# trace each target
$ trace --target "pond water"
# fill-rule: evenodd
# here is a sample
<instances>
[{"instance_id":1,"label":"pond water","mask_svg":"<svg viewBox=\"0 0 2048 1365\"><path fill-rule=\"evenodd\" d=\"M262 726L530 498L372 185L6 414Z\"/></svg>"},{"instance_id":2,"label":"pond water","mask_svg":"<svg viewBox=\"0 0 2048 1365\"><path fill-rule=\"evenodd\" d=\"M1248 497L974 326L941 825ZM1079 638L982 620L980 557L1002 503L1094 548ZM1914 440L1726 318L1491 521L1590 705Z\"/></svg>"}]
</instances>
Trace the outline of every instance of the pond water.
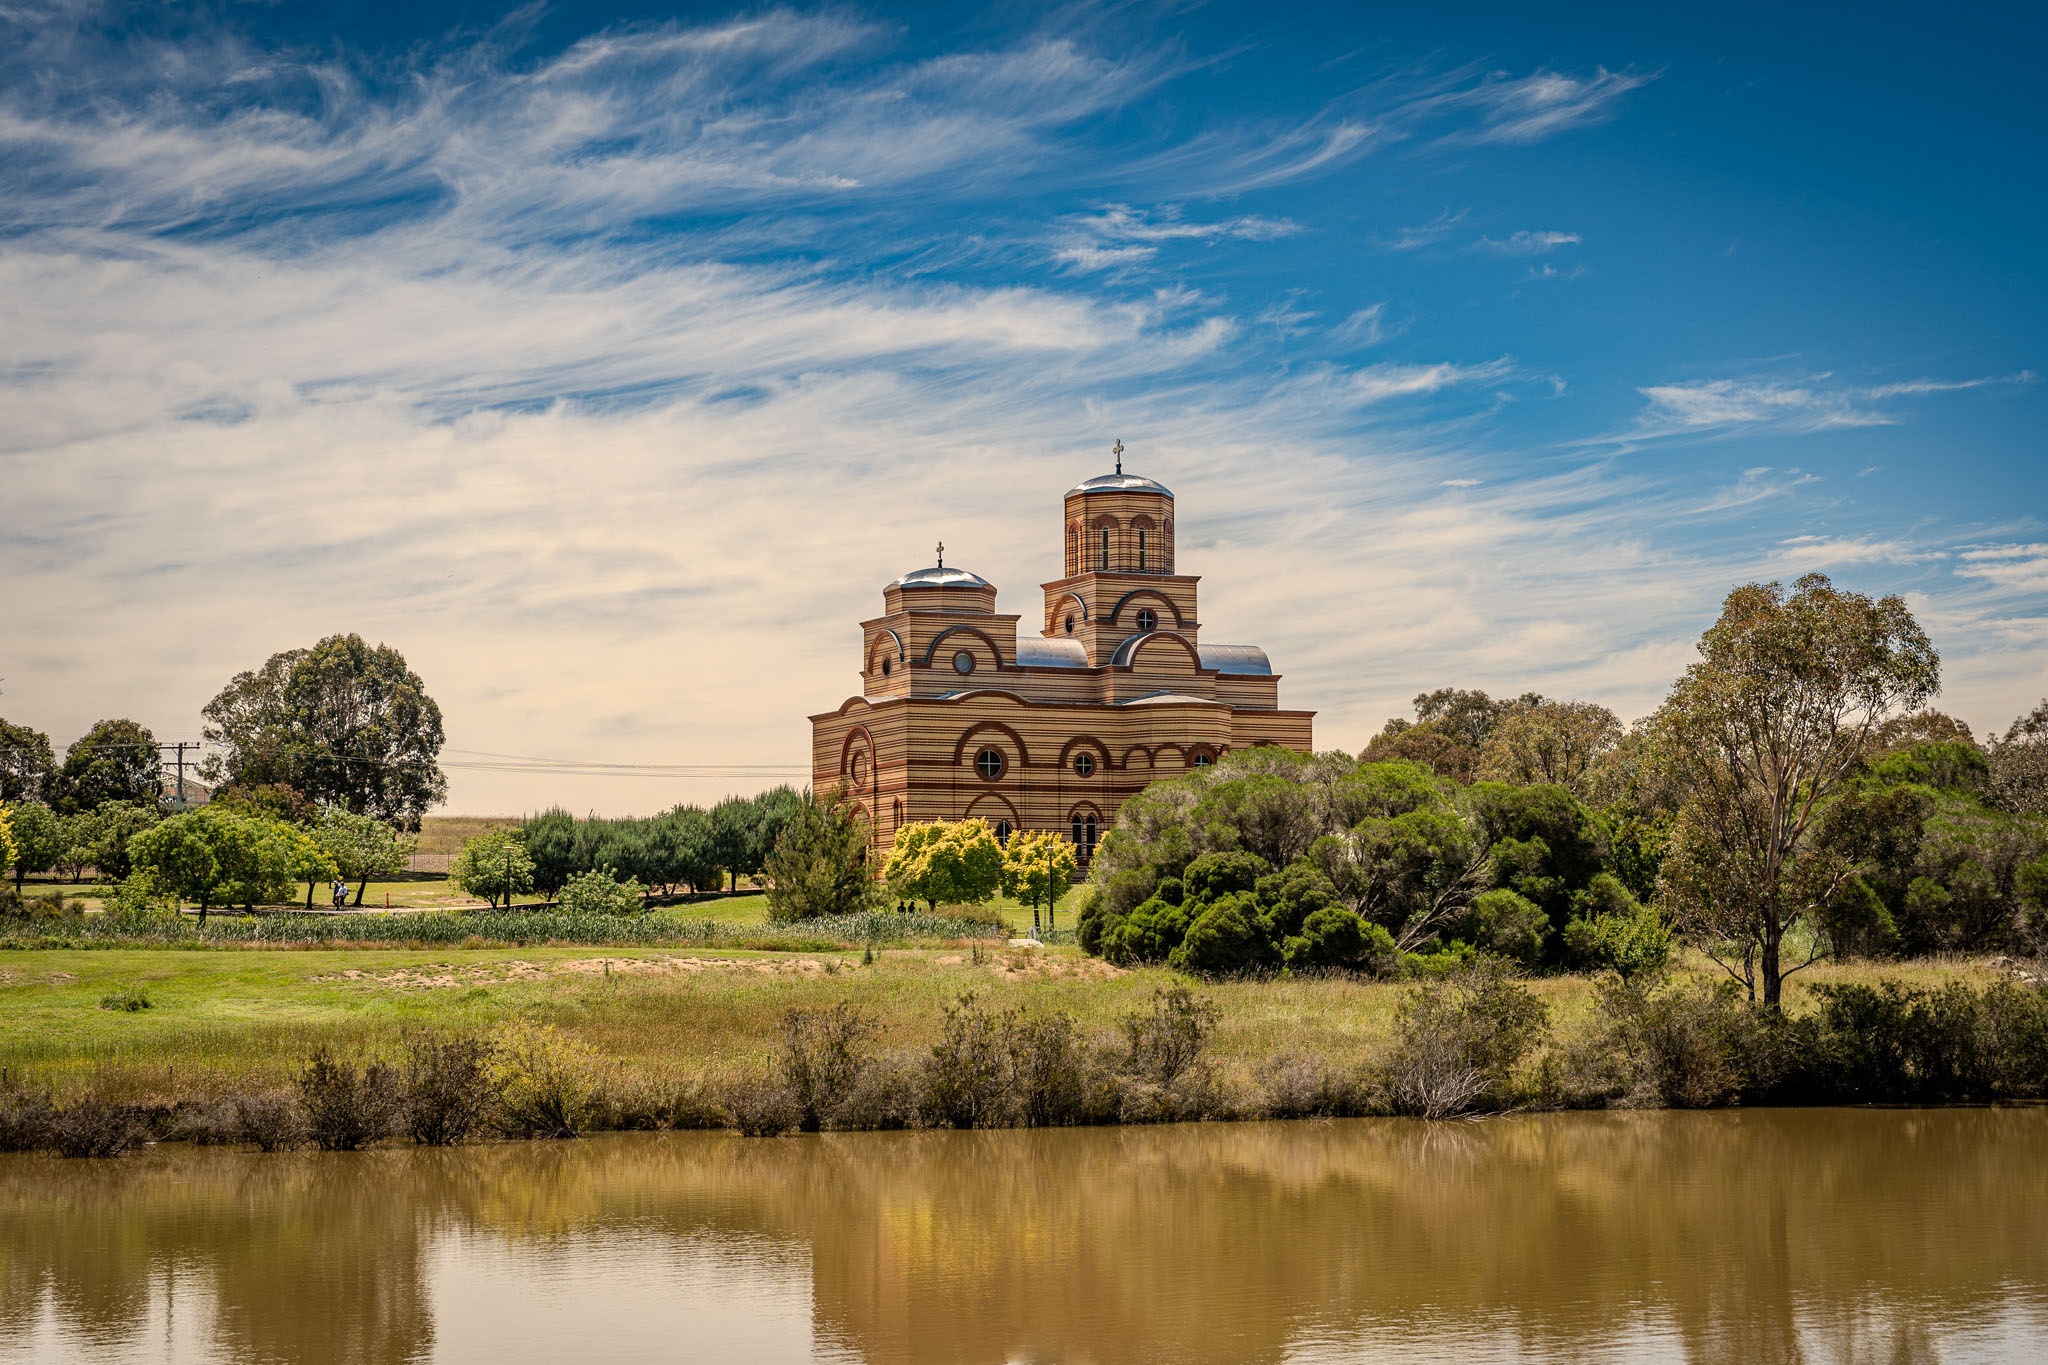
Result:
<instances>
[{"instance_id":1,"label":"pond water","mask_svg":"<svg viewBox=\"0 0 2048 1365\"><path fill-rule=\"evenodd\" d=\"M1319 1362L1361 1360L2038 1360L2048 1353L2048 1109L1562 1114L1436 1125L1395 1120L991 1133L848 1134L752 1141L720 1134L622 1135L571 1143L275 1156L163 1147L112 1163L0 1156L0 1362L472 1362L601 1360L928 1362Z\"/></svg>"}]
</instances>

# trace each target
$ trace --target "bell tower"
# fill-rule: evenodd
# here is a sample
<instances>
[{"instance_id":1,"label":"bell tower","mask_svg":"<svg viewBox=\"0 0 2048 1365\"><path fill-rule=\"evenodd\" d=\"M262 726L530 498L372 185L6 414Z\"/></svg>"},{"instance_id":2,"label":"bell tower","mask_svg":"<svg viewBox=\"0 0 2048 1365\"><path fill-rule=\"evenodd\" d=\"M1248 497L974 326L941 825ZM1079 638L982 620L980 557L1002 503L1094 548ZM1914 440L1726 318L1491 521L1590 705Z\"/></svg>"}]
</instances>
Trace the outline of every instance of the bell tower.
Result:
<instances>
[{"instance_id":1,"label":"bell tower","mask_svg":"<svg viewBox=\"0 0 2048 1365\"><path fill-rule=\"evenodd\" d=\"M1075 639L1083 645L1091 667L1106 664L1126 639L1154 631L1170 631L1196 644L1199 627L1196 608L1198 577L1175 574L1175 502L1173 492L1154 480L1123 471L1121 440L1114 445L1115 472L1088 479L1068 491L1063 501L1063 577L1044 585L1046 607L1045 637Z\"/></svg>"}]
</instances>

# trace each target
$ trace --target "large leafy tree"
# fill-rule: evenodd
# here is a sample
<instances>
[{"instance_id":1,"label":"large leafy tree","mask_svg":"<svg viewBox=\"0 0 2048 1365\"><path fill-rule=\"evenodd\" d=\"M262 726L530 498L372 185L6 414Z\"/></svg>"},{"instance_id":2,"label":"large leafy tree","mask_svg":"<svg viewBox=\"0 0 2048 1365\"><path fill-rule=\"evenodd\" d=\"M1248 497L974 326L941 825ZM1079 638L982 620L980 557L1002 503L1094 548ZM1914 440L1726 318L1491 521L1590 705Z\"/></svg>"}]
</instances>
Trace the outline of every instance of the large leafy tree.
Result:
<instances>
[{"instance_id":1,"label":"large leafy tree","mask_svg":"<svg viewBox=\"0 0 2048 1365\"><path fill-rule=\"evenodd\" d=\"M350 634L330 636L310 648L274 654L260 669L237 675L204 709L206 739L220 748L202 770L207 778L253 788L281 783L317 801L416 830L424 812L445 798L448 784L436 761L444 740L441 711L399 651Z\"/></svg>"},{"instance_id":2,"label":"large leafy tree","mask_svg":"<svg viewBox=\"0 0 2048 1365\"><path fill-rule=\"evenodd\" d=\"M1049 914L1058 897L1070 887L1078 866L1073 844L1056 830L1017 831L1004 849L1003 887L1013 898L1030 905L1046 904Z\"/></svg>"},{"instance_id":3,"label":"large leafy tree","mask_svg":"<svg viewBox=\"0 0 2048 1365\"><path fill-rule=\"evenodd\" d=\"M162 769L160 747L149 729L130 719L109 719L98 722L67 750L64 762L50 778L51 807L64 814L86 813L110 801L156 806L162 799Z\"/></svg>"},{"instance_id":4,"label":"large leafy tree","mask_svg":"<svg viewBox=\"0 0 2048 1365\"><path fill-rule=\"evenodd\" d=\"M1592 702L1543 700L1532 705L1513 709L1497 723L1479 757L1478 772L1482 779L1521 784L1556 784L1582 795L1596 762L1619 744L1625 731L1611 710Z\"/></svg>"},{"instance_id":5,"label":"large leafy tree","mask_svg":"<svg viewBox=\"0 0 2048 1365\"><path fill-rule=\"evenodd\" d=\"M296 870L291 829L261 816L204 806L171 817L131 838L128 851L137 873L147 874L158 888L198 907L202 924L210 907L240 905L246 907L281 902L289 896Z\"/></svg>"},{"instance_id":6,"label":"large leafy tree","mask_svg":"<svg viewBox=\"0 0 2048 1365\"><path fill-rule=\"evenodd\" d=\"M532 891L535 884L535 865L525 846L522 829L494 828L467 841L451 864L450 881L462 891L485 898L494 908L501 903L509 909L515 894Z\"/></svg>"},{"instance_id":7,"label":"large leafy tree","mask_svg":"<svg viewBox=\"0 0 2048 1365\"><path fill-rule=\"evenodd\" d=\"M66 850L66 837L63 821L47 807L30 801L11 807L13 831L17 854L13 869L18 889L25 873L42 873L55 866Z\"/></svg>"},{"instance_id":8,"label":"large leafy tree","mask_svg":"<svg viewBox=\"0 0 2048 1365\"><path fill-rule=\"evenodd\" d=\"M356 885L354 904L361 906L368 882L375 877L388 876L403 871L417 844L417 837L397 831L391 824L371 816L356 814L336 806L323 807L312 827L312 837L333 862L333 874Z\"/></svg>"},{"instance_id":9,"label":"large leafy tree","mask_svg":"<svg viewBox=\"0 0 2048 1365\"><path fill-rule=\"evenodd\" d=\"M13 724L0 718L0 801L9 803L44 800L48 780L56 765L52 746L46 735L27 726Z\"/></svg>"},{"instance_id":10,"label":"large leafy tree","mask_svg":"<svg viewBox=\"0 0 2048 1365\"><path fill-rule=\"evenodd\" d=\"M1004 849L985 819L909 824L899 831L882 876L894 896L925 902L934 909L940 904L981 904L993 898L1002 887L1004 876Z\"/></svg>"},{"instance_id":11,"label":"large leafy tree","mask_svg":"<svg viewBox=\"0 0 2048 1365\"><path fill-rule=\"evenodd\" d=\"M1823 574L1802 577L1789 593L1778 583L1746 585L1728 595L1720 617L1699 642L1700 659L1681 677L1658 715L1658 745L1684 801L1662 871L1663 897L1697 945L1768 1006L1779 1006L1785 978L1823 955L1828 943L1819 920L1859 871L1858 858L1816 835L1827 804L1859 770L1875 731L1892 715L1920 708L1939 688L1939 656L1900 597L1875 599L1836 589ZM1787 935L1809 930L1801 961L1787 965Z\"/></svg>"}]
</instances>

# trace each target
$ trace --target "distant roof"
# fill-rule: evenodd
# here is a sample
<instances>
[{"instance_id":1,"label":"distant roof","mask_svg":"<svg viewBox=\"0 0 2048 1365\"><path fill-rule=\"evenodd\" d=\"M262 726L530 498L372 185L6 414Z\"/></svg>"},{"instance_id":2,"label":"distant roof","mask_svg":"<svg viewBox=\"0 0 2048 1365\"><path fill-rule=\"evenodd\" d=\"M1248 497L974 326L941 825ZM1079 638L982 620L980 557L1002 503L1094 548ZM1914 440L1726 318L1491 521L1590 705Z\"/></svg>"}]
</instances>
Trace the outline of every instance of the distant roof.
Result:
<instances>
[{"instance_id":1,"label":"distant roof","mask_svg":"<svg viewBox=\"0 0 2048 1365\"><path fill-rule=\"evenodd\" d=\"M1108 491L1134 491L1158 493L1172 499L1173 493L1163 485L1153 480L1137 475L1118 472L1093 477L1073 487L1068 494Z\"/></svg>"},{"instance_id":2,"label":"distant roof","mask_svg":"<svg viewBox=\"0 0 2048 1365\"><path fill-rule=\"evenodd\" d=\"M1203 643L1197 647L1202 666L1225 674L1266 676L1273 674L1270 660L1262 648L1250 645L1214 644Z\"/></svg>"},{"instance_id":3,"label":"distant roof","mask_svg":"<svg viewBox=\"0 0 2048 1365\"><path fill-rule=\"evenodd\" d=\"M893 587L952 587L985 588L993 586L977 575L960 568L945 566L935 566L906 573L886 586Z\"/></svg>"},{"instance_id":4,"label":"distant roof","mask_svg":"<svg viewBox=\"0 0 2048 1365\"><path fill-rule=\"evenodd\" d=\"M1081 642L1068 637L1054 638L1020 636L1017 641L1016 662L1021 666L1076 668L1088 668L1087 652Z\"/></svg>"}]
</instances>

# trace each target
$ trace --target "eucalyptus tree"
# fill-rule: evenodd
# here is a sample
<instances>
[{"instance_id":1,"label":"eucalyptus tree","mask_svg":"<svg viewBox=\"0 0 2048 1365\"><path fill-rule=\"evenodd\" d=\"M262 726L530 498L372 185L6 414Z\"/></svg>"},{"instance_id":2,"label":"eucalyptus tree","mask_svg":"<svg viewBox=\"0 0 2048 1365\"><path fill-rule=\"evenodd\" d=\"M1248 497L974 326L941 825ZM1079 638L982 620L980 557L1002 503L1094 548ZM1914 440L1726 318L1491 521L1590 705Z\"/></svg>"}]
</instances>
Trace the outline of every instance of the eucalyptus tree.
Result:
<instances>
[{"instance_id":1,"label":"eucalyptus tree","mask_svg":"<svg viewBox=\"0 0 2048 1365\"><path fill-rule=\"evenodd\" d=\"M1681 811L1660 873L1663 898L1698 947L1769 1007L1780 1005L1784 979L1825 954L1824 912L1849 888L1860 861L1840 843L1816 837L1827 805L1862 768L1872 737L1889 717L1921 708L1940 688L1939 656L1901 597L1875 598L1836 589L1824 574L1800 578L1789 593L1778 583L1744 585L1728 595L1719 618L1699 640L1699 658L1679 680L1656 718L1657 746L1662 763L1682 795ZM1784 943L1795 930L1806 934L1803 960L1787 966Z\"/></svg>"}]
</instances>

